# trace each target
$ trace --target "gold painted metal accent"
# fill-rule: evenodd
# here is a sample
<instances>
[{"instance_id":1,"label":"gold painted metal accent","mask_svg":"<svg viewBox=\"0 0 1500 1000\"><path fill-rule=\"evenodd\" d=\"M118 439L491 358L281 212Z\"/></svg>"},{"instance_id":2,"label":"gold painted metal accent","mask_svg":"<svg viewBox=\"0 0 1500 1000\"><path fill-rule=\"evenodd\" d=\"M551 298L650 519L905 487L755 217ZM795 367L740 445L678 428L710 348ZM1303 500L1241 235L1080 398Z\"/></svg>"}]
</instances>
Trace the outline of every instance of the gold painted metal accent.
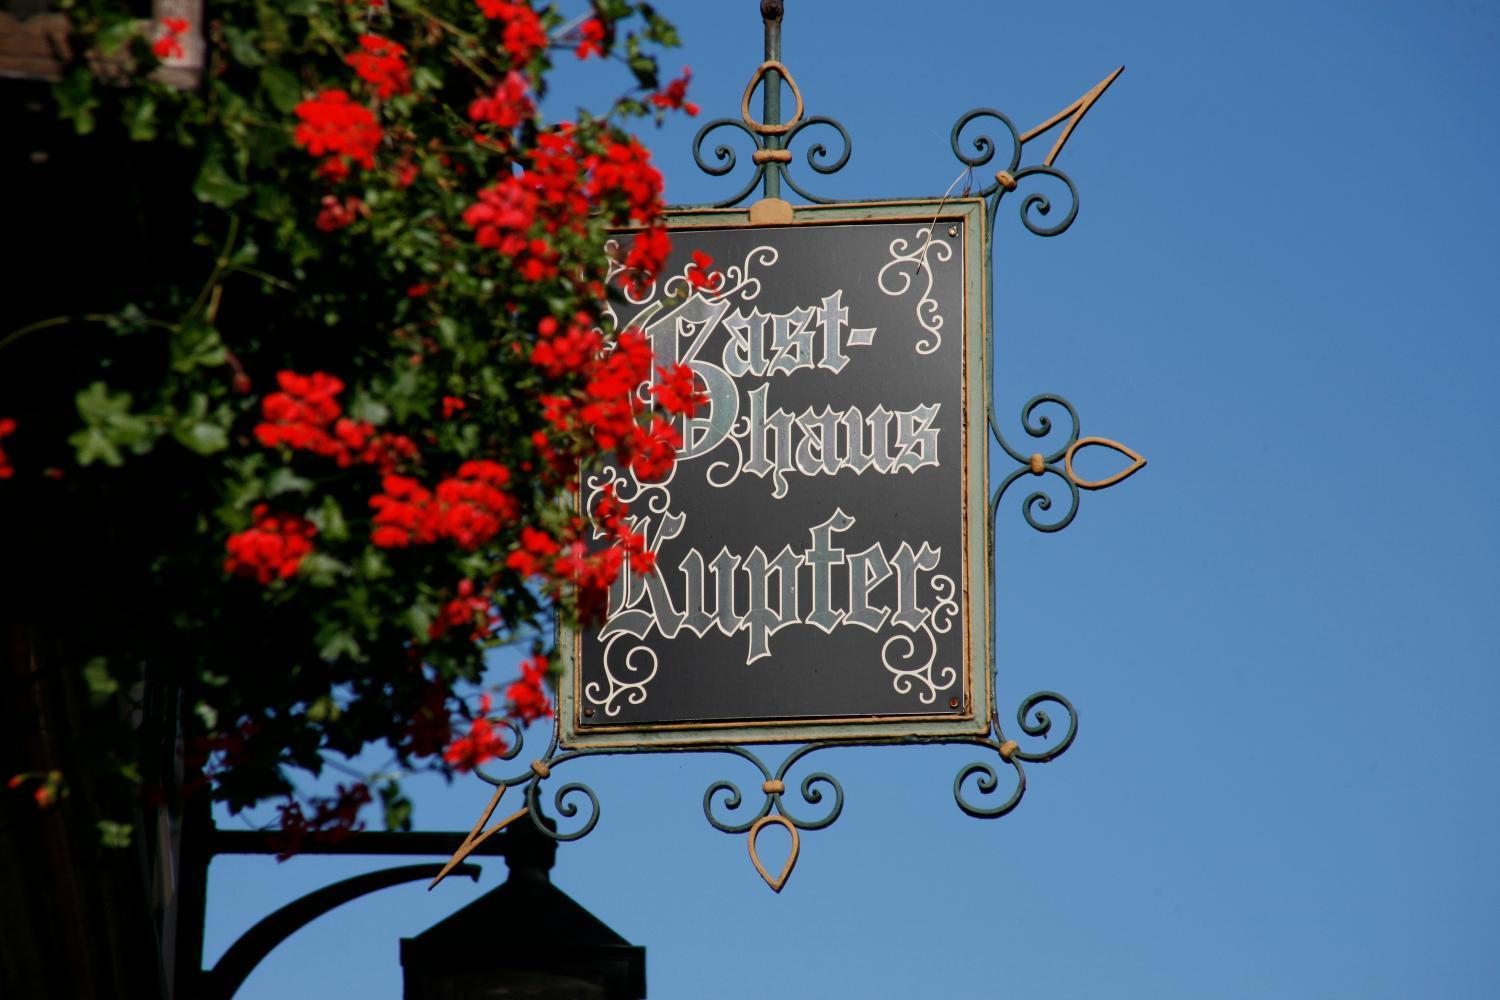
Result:
<instances>
[{"instance_id":1,"label":"gold painted metal accent","mask_svg":"<svg viewBox=\"0 0 1500 1000\"><path fill-rule=\"evenodd\" d=\"M751 131L766 135L782 135L788 132L801 120L804 110L803 100L800 91L788 70L780 61L768 60L761 64L754 73L743 94L741 110L743 122ZM749 103L756 86L767 72L773 70L777 71L789 86L795 99L796 108L791 120L783 124L769 125L760 122L751 117Z\"/></svg>"},{"instance_id":2,"label":"gold painted metal accent","mask_svg":"<svg viewBox=\"0 0 1500 1000\"><path fill-rule=\"evenodd\" d=\"M1023 145L1035 137L1048 131L1064 119L1072 116L1043 163L1045 167L1051 167L1074 130L1089 109L1123 71L1125 67L1121 66L1077 100L1049 119L1020 136L1020 141Z\"/></svg>"},{"instance_id":3,"label":"gold painted metal accent","mask_svg":"<svg viewBox=\"0 0 1500 1000\"><path fill-rule=\"evenodd\" d=\"M1033 453L1029 460L1029 470L1035 475L1041 476L1046 471L1046 465L1044 457L1039 453Z\"/></svg>"},{"instance_id":4,"label":"gold painted metal accent","mask_svg":"<svg viewBox=\"0 0 1500 1000\"><path fill-rule=\"evenodd\" d=\"M1068 478L1080 489L1095 490L1107 488L1124 480L1146 465L1146 460L1138 453L1127 446L1112 440L1096 437L1082 438L1070 445L1065 454L1065 471ZM1085 446L1102 446L1113 450L1131 459L1133 463L1120 472L1100 480L1090 481L1079 479L1073 470L1073 459L1076 451Z\"/></svg>"},{"instance_id":5,"label":"gold painted metal accent","mask_svg":"<svg viewBox=\"0 0 1500 1000\"><path fill-rule=\"evenodd\" d=\"M752 155L752 163L759 164L768 162L789 163L793 160L790 150L780 149L768 149L766 150L756 150Z\"/></svg>"},{"instance_id":6,"label":"gold painted metal accent","mask_svg":"<svg viewBox=\"0 0 1500 1000\"><path fill-rule=\"evenodd\" d=\"M996 179L1004 190L1008 192L1016 190L1017 185L1017 181L1008 171L1002 170L996 173Z\"/></svg>"},{"instance_id":7,"label":"gold painted metal accent","mask_svg":"<svg viewBox=\"0 0 1500 1000\"><path fill-rule=\"evenodd\" d=\"M780 893L791 873L800 853L800 838L796 827L784 816L777 814L771 814L760 818L754 823L748 832L748 848L752 862L757 871L774 892ZM773 878L761 862L757 846L757 839L762 830L769 825L780 825L790 833L791 845L788 857L779 874Z\"/></svg>"},{"instance_id":8,"label":"gold painted metal accent","mask_svg":"<svg viewBox=\"0 0 1500 1000\"><path fill-rule=\"evenodd\" d=\"M752 225L792 224L793 220L793 207L790 203L780 199L763 198L752 204L749 209L749 220Z\"/></svg>"},{"instance_id":9,"label":"gold painted metal accent","mask_svg":"<svg viewBox=\"0 0 1500 1000\"><path fill-rule=\"evenodd\" d=\"M776 779L771 779L763 782L763 791L767 794L779 794L784 793L785 789L784 783L780 780Z\"/></svg>"},{"instance_id":10,"label":"gold painted metal accent","mask_svg":"<svg viewBox=\"0 0 1500 1000\"><path fill-rule=\"evenodd\" d=\"M485 830L484 825L488 822L505 791L507 786L499 786L495 791L488 805L463 843L428 886L429 891L440 882L475 849L487 839L494 834L529 812L528 808L523 808Z\"/></svg>"},{"instance_id":11,"label":"gold painted metal accent","mask_svg":"<svg viewBox=\"0 0 1500 1000\"><path fill-rule=\"evenodd\" d=\"M1013 740L1007 740L1000 745L998 749L1001 757L1007 763L1011 761L1014 754L1019 748L1019 744Z\"/></svg>"},{"instance_id":12,"label":"gold painted metal accent","mask_svg":"<svg viewBox=\"0 0 1500 1000\"><path fill-rule=\"evenodd\" d=\"M550 776L550 767L542 760L538 759L532 761L530 767L533 772L538 778L545 779Z\"/></svg>"}]
</instances>

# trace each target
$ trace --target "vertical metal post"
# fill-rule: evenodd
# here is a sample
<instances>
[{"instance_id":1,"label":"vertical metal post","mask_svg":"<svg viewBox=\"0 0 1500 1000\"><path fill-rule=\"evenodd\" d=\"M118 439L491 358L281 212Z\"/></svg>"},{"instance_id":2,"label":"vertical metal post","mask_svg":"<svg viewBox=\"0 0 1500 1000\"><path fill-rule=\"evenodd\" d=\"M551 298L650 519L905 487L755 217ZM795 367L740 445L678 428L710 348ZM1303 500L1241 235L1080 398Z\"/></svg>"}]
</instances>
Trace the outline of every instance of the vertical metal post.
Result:
<instances>
[{"instance_id":1,"label":"vertical metal post","mask_svg":"<svg viewBox=\"0 0 1500 1000\"><path fill-rule=\"evenodd\" d=\"M781 59L781 24L783 13L783 0L761 0L760 6L764 24L764 61L780 63ZM763 78L763 110L762 121L766 126L780 125L780 100L781 74L775 70L769 70ZM763 185L763 197L769 199L780 199L781 163L769 162L764 164ZM782 144L782 136L766 135L765 140L765 149L779 149Z\"/></svg>"}]
</instances>

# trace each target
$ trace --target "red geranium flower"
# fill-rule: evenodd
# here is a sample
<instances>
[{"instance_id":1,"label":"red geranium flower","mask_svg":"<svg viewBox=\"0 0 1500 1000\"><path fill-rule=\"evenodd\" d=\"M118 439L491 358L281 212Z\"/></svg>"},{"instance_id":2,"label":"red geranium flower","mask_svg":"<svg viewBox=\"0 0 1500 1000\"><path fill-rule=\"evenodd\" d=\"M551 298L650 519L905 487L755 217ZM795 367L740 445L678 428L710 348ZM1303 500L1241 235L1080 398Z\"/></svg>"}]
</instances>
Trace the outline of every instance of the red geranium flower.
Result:
<instances>
[{"instance_id":1,"label":"red geranium flower","mask_svg":"<svg viewBox=\"0 0 1500 1000\"><path fill-rule=\"evenodd\" d=\"M655 107L666 110L675 109L683 110L690 116L696 116L700 110L697 104L685 101L687 88L691 79L691 68L684 67L682 76L670 82L665 88L649 96L650 103Z\"/></svg>"},{"instance_id":2,"label":"red geranium flower","mask_svg":"<svg viewBox=\"0 0 1500 1000\"><path fill-rule=\"evenodd\" d=\"M712 272L708 270L712 265L713 261L710 255L702 251L694 251L692 255L692 263L687 270L687 277L689 282L693 287L706 290L710 292L717 291L723 283L724 277L721 272Z\"/></svg>"},{"instance_id":3,"label":"red geranium flower","mask_svg":"<svg viewBox=\"0 0 1500 1000\"><path fill-rule=\"evenodd\" d=\"M527 3L504 0L476 0L476 4L487 19L503 21L502 44L516 66L524 66L530 63L533 57L547 45L548 39L539 17Z\"/></svg>"},{"instance_id":4,"label":"red geranium flower","mask_svg":"<svg viewBox=\"0 0 1500 1000\"><path fill-rule=\"evenodd\" d=\"M225 572L232 575L252 577L262 584L290 577L296 573L304 557L313 551L311 540L316 534L316 527L302 517L287 514L279 515L269 513L268 508L264 504L255 506L252 512L255 522L250 529L230 536L226 544Z\"/></svg>"},{"instance_id":5,"label":"red geranium flower","mask_svg":"<svg viewBox=\"0 0 1500 1000\"><path fill-rule=\"evenodd\" d=\"M453 741L444 752L444 759L458 771L468 771L505 752L507 744L495 731L493 725L487 717L492 709L490 695L481 696L479 710L472 722L468 734Z\"/></svg>"},{"instance_id":6,"label":"red geranium flower","mask_svg":"<svg viewBox=\"0 0 1500 1000\"><path fill-rule=\"evenodd\" d=\"M552 715L552 705L543 684L547 668L547 659L541 656L533 656L521 664L522 677L507 688L506 697L509 702L508 714L526 724Z\"/></svg>"},{"instance_id":7,"label":"red geranium flower","mask_svg":"<svg viewBox=\"0 0 1500 1000\"><path fill-rule=\"evenodd\" d=\"M351 163L364 169L373 169L375 153L383 137L383 133L372 112L362 105L352 102L346 91L331 88L296 106L295 113L300 122L294 130L294 142L307 150L310 155L324 158L318 169L319 173L336 180L348 177Z\"/></svg>"},{"instance_id":8,"label":"red geranium flower","mask_svg":"<svg viewBox=\"0 0 1500 1000\"><path fill-rule=\"evenodd\" d=\"M173 17L161 19L160 26L161 34L152 45L152 50L158 59L180 59L186 56L180 38L188 29L190 25L186 19Z\"/></svg>"},{"instance_id":9,"label":"red geranium flower","mask_svg":"<svg viewBox=\"0 0 1500 1000\"><path fill-rule=\"evenodd\" d=\"M394 95L407 93L411 90L410 71L403 58L407 50L401 43L372 34L363 34L359 39L360 50L346 56L345 62L352 67L359 78L370 84L380 98L387 99Z\"/></svg>"},{"instance_id":10,"label":"red geranium flower","mask_svg":"<svg viewBox=\"0 0 1500 1000\"><path fill-rule=\"evenodd\" d=\"M587 59L591 55L604 56L603 44L606 37L606 29L604 23L597 17L592 17L581 24L577 30L579 41L574 54L581 60Z\"/></svg>"},{"instance_id":11,"label":"red geranium flower","mask_svg":"<svg viewBox=\"0 0 1500 1000\"><path fill-rule=\"evenodd\" d=\"M693 415L707 400L706 394L697 388L696 376L691 367L685 364L675 364L669 367L659 367L657 371L658 379L652 388L653 397L667 413Z\"/></svg>"},{"instance_id":12,"label":"red geranium flower","mask_svg":"<svg viewBox=\"0 0 1500 1000\"><path fill-rule=\"evenodd\" d=\"M535 113L535 107L529 95L529 88L524 77L512 69L500 82L491 96L478 98L471 102L468 111L470 119L475 122L492 124L503 130L511 130Z\"/></svg>"}]
</instances>

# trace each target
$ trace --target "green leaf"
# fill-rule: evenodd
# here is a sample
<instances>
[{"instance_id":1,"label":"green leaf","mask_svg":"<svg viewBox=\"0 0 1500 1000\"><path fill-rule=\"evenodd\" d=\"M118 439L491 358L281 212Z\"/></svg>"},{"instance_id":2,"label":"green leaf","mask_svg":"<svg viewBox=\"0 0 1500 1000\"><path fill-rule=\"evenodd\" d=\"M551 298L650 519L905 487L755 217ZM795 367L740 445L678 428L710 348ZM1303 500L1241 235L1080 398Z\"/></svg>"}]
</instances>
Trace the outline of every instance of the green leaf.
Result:
<instances>
[{"instance_id":1,"label":"green leaf","mask_svg":"<svg viewBox=\"0 0 1500 1000\"><path fill-rule=\"evenodd\" d=\"M317 637L319 645L319 656L326 661L333 662L345 656L353 660L360 659L361 649L353 634L337 623L329 623L322 628Z\"/></svg>"},{"instance_id":2,"label":"green leaf","mask_svg":"<svg viewBox=\"0 0 1500 1000\"><path fill-rule=\"evenodd\" d=\"M272 64L264 67L260 74L261 83L273 107L285 114L290 114L301 100L302 89L296 76L284 66Z\"/></svg>"},{"instance_id":3,"label":"green leaf","mask_svg":"<svg viewBox=\"0 0 1500 1000\"><path fill-rule=\"evenodd\" d=\"M206 456L225 450L230 445L226 428L206 420L197 422L187 421L180 422L173 427L173 437L185 447L198 454Z\"/></svg>"},{"instance_id":4,"label":"green leaf","mask_svg":"<svg viewBox=\"0 0 1500 1000\"><path fill-rule=\"evenodd\" d=\"M94 657L83 668L84 680L90 694L90 702L96 708L106 702L119 691L119 683L109 673L106 659L102 657Z\"/></svg>"},{"instance_id":5,"label":"green leaf","mask_svg":"<svg viewBox=\"0 0 1500 1000\"><path fill-rule=\"evenodd\" d=\"M76 461L82 466L88 466L99 460L110 466L119 466L123 464L123 456L106 434L97 428L87 428L71 434L67 441L74 448Z\"/></svg>"},{"instance_id":6,"label":"green leaf","mask_svg":"<svg viewBox=\"0 0 1500 1000\"><path fill-rule=\"evenodd\" d=\"M313 487L311 480L299 476L290 469L284 466L273 471L267 478L265 492L267 497L273 497L288 493L306 494Z\"/></svg>"},{"instance_id":7,"label":"green leaf","mask_svg":"<svg viewBox=\"0 0 1500 1000\"><path fill-rule=\"evenodd\" d=\"M69 443L74 447L79 464L86 466L97 460L116 467L123 463L121 448L126 446L139 454L148 451L158 435L149 419L130 413L132 398L128 392L111 393L103 382L95 382L75 396L75 402L85 427L69 437Z\"/></svg>"},{"instance_id":8,"label":"green leaf","mask_svg":"<svg viewBox=\"0 0 1500 1000\"><path fill-rule=\"evenodd\" d=\"M353 419L370 423L380 427L390 419L390 409L376 398L361 389L354 397L349 406L349 415Z\"/></svg>"},{"instance_id":9,"label":"green leaf","mask_svg":"<svg viewBox=\"0 0 1500 1000\"><path fill-rule=\"evenodd\" d=\"M317 526L319 535L329 541L340 541L347 540L349 536L347 524L340 506L332 496L325 496L321 507L311 515L310 519Z\"/></svg>"},{"instance_id":10,"label":"green leaf","mask_svg":"<svg viewBox=\"0 0 1500 1000\"><path fill-rule=\"evenodd\" d=\"M429 640L430 630L436 615L436 608L429 602L419 600L408 608L404 616L414 638L420 642Z\"/></svg>"},{"instance_id":11,"label":"green leaf","mask_svg":"<svg viewBox=\"0 0 1500 1000\"><path fill-rule=\"evenodd\" d=\"M157 105L153 96L148 93L139 93L126 99L124 113L124 119L130 139L134 141L150 141L156 138L156 117Z\"/></svg>"},{"instance_id":12,"label":"green leaf","mask_svg":"<svg viewBox=\"0 0 1500 1000\"><path fill-rule=\"evenodd\" d=\"M217 728L218 718L218 713L212 706L202 701L198 701L194 707L194 712L203 723L206 729L211 731Z\"/></svg>"},{"instance_id":13,"label":"green leaf","mask_svg":"<svg viewBox=\"0 0 1500 1000\"><path fill-rule=\"evenodd\" d=\"M335 700L329 695L323 695L308 706L306 713L308 719L315 722L337 721L342 714L342 710Z\"/></svg>"},{"instance_id":14,"label":"green leaf","mask_svg":"<svg viewBox=\"0 0 1500 1000\"><path fill-rule=\"evenodd\" d=\"M132 839L133 827L128 824L107 820L101 820L96 824L100 834L100 842L102 846L115 849L127 848L131 845Z\"/></svg>"},{"instance_id":15,"label":"green leaf","mask_svg":"<svg viewBox=\"0 0 1500 1000\"><path fill-rule=\"evenodd\" d=\"M76 134L83 135L91 133L96 125L92 111L101 103L96 95L94 78L87 68L80 66L75 68L52 88L58 106L59 116L66 121L72 121Z\"/></svg>"},{"instance_id":16,"label":"green leaf","mask_svg":"<svg viewBox=\"0 0 1500 1000\"><path fill-rule=\"evenodd\" d=\"M231 25L225 25L224 32L231 57L244 66L261 66L265 61L251 33Z\"/></svg>"},{"instance_id":17,"label":"green leaf","mask_svg":"<svg viewBox=\"0 0 1500 1000\"><path fill-rule=\"evenodd\" d=\"M321 588L331 587L338 583L339 578L348 574L349 568L346 564L325 553L315 551L302 558L298 571L299 575L307 579L311 585Z\"/></svg>"},{"instance_id":18,"label":"green leaf","mask_svg":"<svg viewBox=\"0 0 1500 1000\"><path fill-rule=\"evenodd\" d=\"M183 373L191 372L196 367L216 367L225 363L228 354L217 329L205 323L192 322L184 325L175 332L170 342L171 362L173 370Z\"/></svg>"},{"instance_id":19,"label":"green leaf","mask_svg":"<svg viewBox=\"0 0 1500 1000\"><path fill-rule=\"evenodd\" d=\"M399 784L391 780L379 786L379 793L383 808L383 817L385 828L392 831L403 831L411 829L412 803L402 792Z\"/></svg>"},{"instance_id":20,"label":"green leaf","mask_svg":"<svg viewBox=\"0 0 1500 1000\"><path fill-rule=\"evenodd\" d=\"M227 171L216 149L206 155L193 186L193 192L200 200L213 204L221 208L227 208L251 194L251 189L231 176Z\"/></svg>"},{"instance_id":21,"label":"green leaf","mask_svg":"<svg viewBox=\"0 0 1500 1000\"><path fill-rule=\"evenodd\" d=\"M141 35L140 22L128 17L122 17L103 26L96 35L98 52L106 56L114 56L127 44Z\"/></svg>"}]
</instances>

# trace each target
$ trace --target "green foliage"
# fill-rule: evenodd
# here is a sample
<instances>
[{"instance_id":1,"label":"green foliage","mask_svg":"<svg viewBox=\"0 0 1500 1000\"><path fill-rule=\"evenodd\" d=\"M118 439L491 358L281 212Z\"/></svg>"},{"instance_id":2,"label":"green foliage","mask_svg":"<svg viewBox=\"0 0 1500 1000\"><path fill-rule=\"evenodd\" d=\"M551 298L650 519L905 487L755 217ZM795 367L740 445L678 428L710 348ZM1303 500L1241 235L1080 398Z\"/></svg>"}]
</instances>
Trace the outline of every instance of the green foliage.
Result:
<instances>
[{"instance_id":1,"label":"green foliage","mask_svg":"<svg viewBox=\"0 0 1500 1000\"><path fill-rule=\"evenodd\" d=\"M151 46L161 35L122 0L79 0L69 6L76 61L53 89L56 116L74 128L81 154L151 167L99 173L129 222L113 234L120 264L145 277L87 317L16 342L101 331L38 391L75 399L76 422L65 438L77 469L55 487L117 536L142 535L139 544L108 552L111 567L131 580L106 624L84 620L70 636L90 699L118 719L122 685L110 665L144 665L150 682L180 698L188 764L209 774L214 795L236 809L295 792L299 776L320 773L325 760L386 746L392 766L373 778L389 829L408 829L412 811L398 778L415 769L450 770L422 728L444 730L449 712L482 683L486 649L550 642L552 603L505 562L521 526L560 524L559 488L533 438L545 425L537 396L560 388L527 360L539 323L595 308L608 267L603 248L610 228L633 220L617 199L548 237L561 265L552 273L526 273L515 255L478 245L463 215L483 187L525 165L548 126L534 119L505 136L469 120L468 105L517 69L539 101L552 66L545 48L517 66L501 29L471 0L396 0L378 8L344 0L225 0L213 4L200 83L183 90L162 73ZM477 459L505 466L518 511L511 525L481 546L374 544L371 501L391 471L431 485ZM375 461L264 442L255 433L282 372L336 376L341 417L414 444L420 455L383 469ZM628 92L599 113L581 114L571 136L580 162L605 153L659 79L655 50L678 44L675 30L646 4L612 0L595 5L615 33L609 46ZM333 88L375 113L382 134L371 165L343 161L344 177L296 134L301 106ZM227 570L229 542L272 514L309 523L313 550L264 581ZM346 60L367 33L404 45L411 90L380 97ZM129 728L103 727L101 759L129 798L150 777L161 749L134 745ZM482 589L500 623L476 641L469 627L440 631L443 609L465 580ZM105 844L128 844L129 827L108 820L98 825ZM549 8L541 24L556 32L567 19ZM90 606L84 586L58 601ZM553 40L567 63L574 43Z\"/></svg>"}]
</instances>

